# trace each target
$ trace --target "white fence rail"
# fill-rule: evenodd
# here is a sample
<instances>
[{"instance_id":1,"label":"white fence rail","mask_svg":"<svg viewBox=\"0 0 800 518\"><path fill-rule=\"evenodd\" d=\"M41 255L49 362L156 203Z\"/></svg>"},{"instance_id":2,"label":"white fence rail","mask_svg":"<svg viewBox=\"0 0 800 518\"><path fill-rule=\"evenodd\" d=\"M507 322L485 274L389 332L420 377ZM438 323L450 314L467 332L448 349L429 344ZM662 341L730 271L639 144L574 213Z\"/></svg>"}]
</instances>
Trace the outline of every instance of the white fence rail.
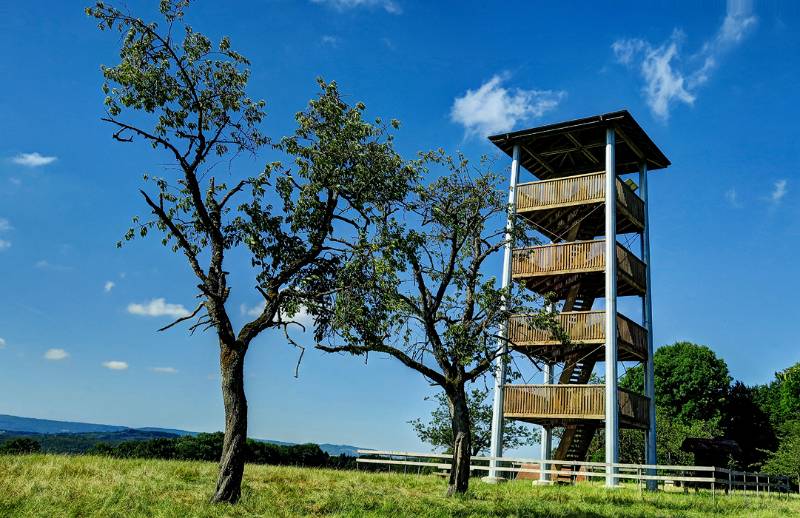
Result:
<instances>
[{"instance_id":1,"label":"white fence rail","mask_svg":"<svg viewBox=\"0 0 800 518\"><path fill-rule=\"evenodd\" d=\"M534 474L543 479L574 482L579 476L588 479L605 476L609 467L614 469L617 480L641 483L649 481L665 484L702 485L714 491L722 489L728 492L740 490L766 494L791 492L791 483L788 477L760 473L739 471L707 466L653 465L567 461L483 456L472 456L470 469L474 471L489 471L489 461L499 461L495 471L517 476L522 473ZM412 467L420 469L425 467L444 472L449 471L451 455L443 454L377 450L358 450L359 456L357 463L365 465L379 465Z\"/></svg>"}]
</instances>

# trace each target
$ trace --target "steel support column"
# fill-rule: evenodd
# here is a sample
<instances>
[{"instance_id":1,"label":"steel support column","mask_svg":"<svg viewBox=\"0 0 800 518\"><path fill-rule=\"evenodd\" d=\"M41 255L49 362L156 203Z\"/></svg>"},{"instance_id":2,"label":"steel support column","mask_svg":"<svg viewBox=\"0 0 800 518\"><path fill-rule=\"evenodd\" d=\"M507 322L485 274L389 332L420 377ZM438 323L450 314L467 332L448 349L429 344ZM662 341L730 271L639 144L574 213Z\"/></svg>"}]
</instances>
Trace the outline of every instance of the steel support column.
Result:
<instances>
[{"instance_id":1,"label":"steel support column","mask_svg":"<svg viewBox=\"0 0 800 518\"><path fill-rule=\"evenodd\" d=\"M552 459L552 428L544 424L541 428L541 444L540 457L543 461ZM543 370L544 384L554 384L554 365L551 363L545 363ZM543 483L548 483L551 479L551 475L548 473L542 473L539 480ZM542 470L551 470L551 465L543 462L541 466Z\"/></svg>"},{"instance_id":2,"label":"steel support column","mask_svg":"<svg viewBox=\"0 0 800 518\"><path fill-rule=\"evenodd\" d=\"M652 465L657 464L656 447L655 396L654 379L654 369L653 356L654 352L653 341L652 308L651 289L652 291L651 274L649 212L648 173L646 161L640 165L639 182L640 196L644 203L644 228L641 243L641 254L646 267L646 290L643 300L643 321L647 334L647 360L644 371L645 387L645 394L649 399L648 413L649 417L649 427L646 434L645 463ZM657 481L647 481L647 489L652 490L657 490Z\"/></svg>"},{"instance_id":3,"label":"steel support column","mask_svg":"<svg viewBox=\"0 0 800 518\"><path fill-rule=\"evenodd\" d=\"M494 377L495 378L490 450L491 457L501 457L503 452L502 446L503 442L503 406L504 396L503 392L506 374L505 355L500 355L495 362ZM519 173L519 155L520 149L519 145L513 145L508 205L509 211L506 226L503 271L501 285L505 289L511 282L512 254L513 250L512 235L516 210L516 190ZM488 476L484 480L491 482L499 478L496 469L499 461L491 460ZM499 347L506 351L508 346L505 338L507 334L507 322L500 330ZM505 301L503 301L503 311L505 308Z\"/></svg>"},{"instance_id":4,"label":"steel support column","mask_svg":"<svg viewBox=\"0 0 800 518\"><path fill-rule=\"evenodd\" d=\"M605 335L606 339L605 350L605 460L607 464L618 463L618 448L619 440L617 378L617 309L616 305L617 289L616 213L617 197L615 163L615 129L609 126L606 131L605 166ZM617 485L616 469L609 466L606 472L606 486L612 487Z\"/></svg>"}]
</instances>

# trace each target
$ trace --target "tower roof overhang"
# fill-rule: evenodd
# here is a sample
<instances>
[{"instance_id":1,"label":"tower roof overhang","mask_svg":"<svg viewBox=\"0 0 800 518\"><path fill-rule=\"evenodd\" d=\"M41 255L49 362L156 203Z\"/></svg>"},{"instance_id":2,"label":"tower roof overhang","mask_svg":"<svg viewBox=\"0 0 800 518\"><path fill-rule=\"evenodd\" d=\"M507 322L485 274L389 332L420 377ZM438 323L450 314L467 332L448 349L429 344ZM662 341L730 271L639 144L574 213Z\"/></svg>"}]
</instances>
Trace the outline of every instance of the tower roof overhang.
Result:
<instances>
[{"instance_id":1,"label":"tower roof overhang","mask_svg":"<svg viewBox=\"0 0 800 518\"><path fill-rule=\"evenodd\" d=\"M617 174L637 172L644 161L650 170L662 169L669 166L670 162L626 109L614 112L507 133L490 136L489 140L511 157L514 145L520 145L520 165L540 179L550 179L603 170L605 161L606 129L613 126L616 134L616 146L615 153Z\"/></svg>"}]
</instances>

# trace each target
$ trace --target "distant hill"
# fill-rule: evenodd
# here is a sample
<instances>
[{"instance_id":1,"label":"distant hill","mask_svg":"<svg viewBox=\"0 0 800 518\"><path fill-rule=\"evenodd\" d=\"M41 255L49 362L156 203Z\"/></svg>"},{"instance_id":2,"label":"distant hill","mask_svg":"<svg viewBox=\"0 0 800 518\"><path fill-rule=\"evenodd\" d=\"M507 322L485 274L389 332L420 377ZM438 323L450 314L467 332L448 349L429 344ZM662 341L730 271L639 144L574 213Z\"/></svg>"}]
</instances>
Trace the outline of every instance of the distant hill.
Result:
<instances>
[{"instance_id":1,"label":"distant hill","mask_svg":"<svg viewBox=\"0 0 800 518\"><path fill-rule=\"evenodd\" d=\"M36 438L41 443L44 451L56 453L82 453L98 442L115 443L132 440L147 440L162 437L171 437L187 435L195 435L199 433L184 430L153 427L132 428L123 426L63 421L31 418L0 414L0 444L10 437L25 436ZM358 446L330 444L319 444L322 450L332 456L346 455L357 456ZM266 442L284 445L291 445L295 443L264 439L258 439Z\"/></svg>"},{"instance_id":2,"label":"distant hill","mask_svg":"<svg viewBox=\"0 0 800 518\"><path fill-rule=\"evenodd\" d=\"M50 420L22 417L0 414L0 430L19 432L30 432L44 434L69 433L112 432L122 431L130 428L124 426L120 426Z\"/></svg>"}]
</instances>

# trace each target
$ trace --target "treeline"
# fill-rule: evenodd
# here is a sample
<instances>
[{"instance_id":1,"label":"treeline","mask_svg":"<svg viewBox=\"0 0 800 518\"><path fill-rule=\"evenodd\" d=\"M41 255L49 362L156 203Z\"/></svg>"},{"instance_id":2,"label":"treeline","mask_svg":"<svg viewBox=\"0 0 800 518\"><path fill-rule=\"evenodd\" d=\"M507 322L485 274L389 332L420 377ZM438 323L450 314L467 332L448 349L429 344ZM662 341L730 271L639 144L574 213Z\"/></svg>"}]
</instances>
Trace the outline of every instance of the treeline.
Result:
<instances>
[{"instance_id":1,"label":"treeline","mask_svg":"<svg viewBox=\"0 0 800 518\"><path fill-rule=\"evenodd\" d=\"M731 377L726 362L705 346L684 341L658 348L654 355L655 384L657 419L657 455L659 464L692 464L696 459L683 445L686 438L718 439L735 442L736 446L727 456L725 467L752 471L756 470L800 477L800 363L779 371L769 383L749 386ZM621 462L643 463L644 456L642 431L622 430L620 438ZM620 380L620 385L641 393L643 389L643 374L641 365L628 370ZM603 440L601 433L593 445L592 454L601 457Z\"/></svg>"},{"instance_id":2,"label":"treeline","mask_svg":"<svg viewBox=\"0 0 800 518\"><path fill-rule=\"evenodd\" d=\"M204 461L220 462L224 435L221 431L215 433L201 433L195 436L184 436L143 440L133 440L116 443L101 442L94 445L85 452L88 454L110 456L120 458L131 458ZM271 443L248 439L246 443L245 458L247 463L345 469L355 468L355 458L347 455L332 456L324 451L316 444L305 444L287 445ZM35 453L41 451L41 445L37 440L29 438L15 438L0 445L0 453Z\"/></svg>"}]
</instances>

